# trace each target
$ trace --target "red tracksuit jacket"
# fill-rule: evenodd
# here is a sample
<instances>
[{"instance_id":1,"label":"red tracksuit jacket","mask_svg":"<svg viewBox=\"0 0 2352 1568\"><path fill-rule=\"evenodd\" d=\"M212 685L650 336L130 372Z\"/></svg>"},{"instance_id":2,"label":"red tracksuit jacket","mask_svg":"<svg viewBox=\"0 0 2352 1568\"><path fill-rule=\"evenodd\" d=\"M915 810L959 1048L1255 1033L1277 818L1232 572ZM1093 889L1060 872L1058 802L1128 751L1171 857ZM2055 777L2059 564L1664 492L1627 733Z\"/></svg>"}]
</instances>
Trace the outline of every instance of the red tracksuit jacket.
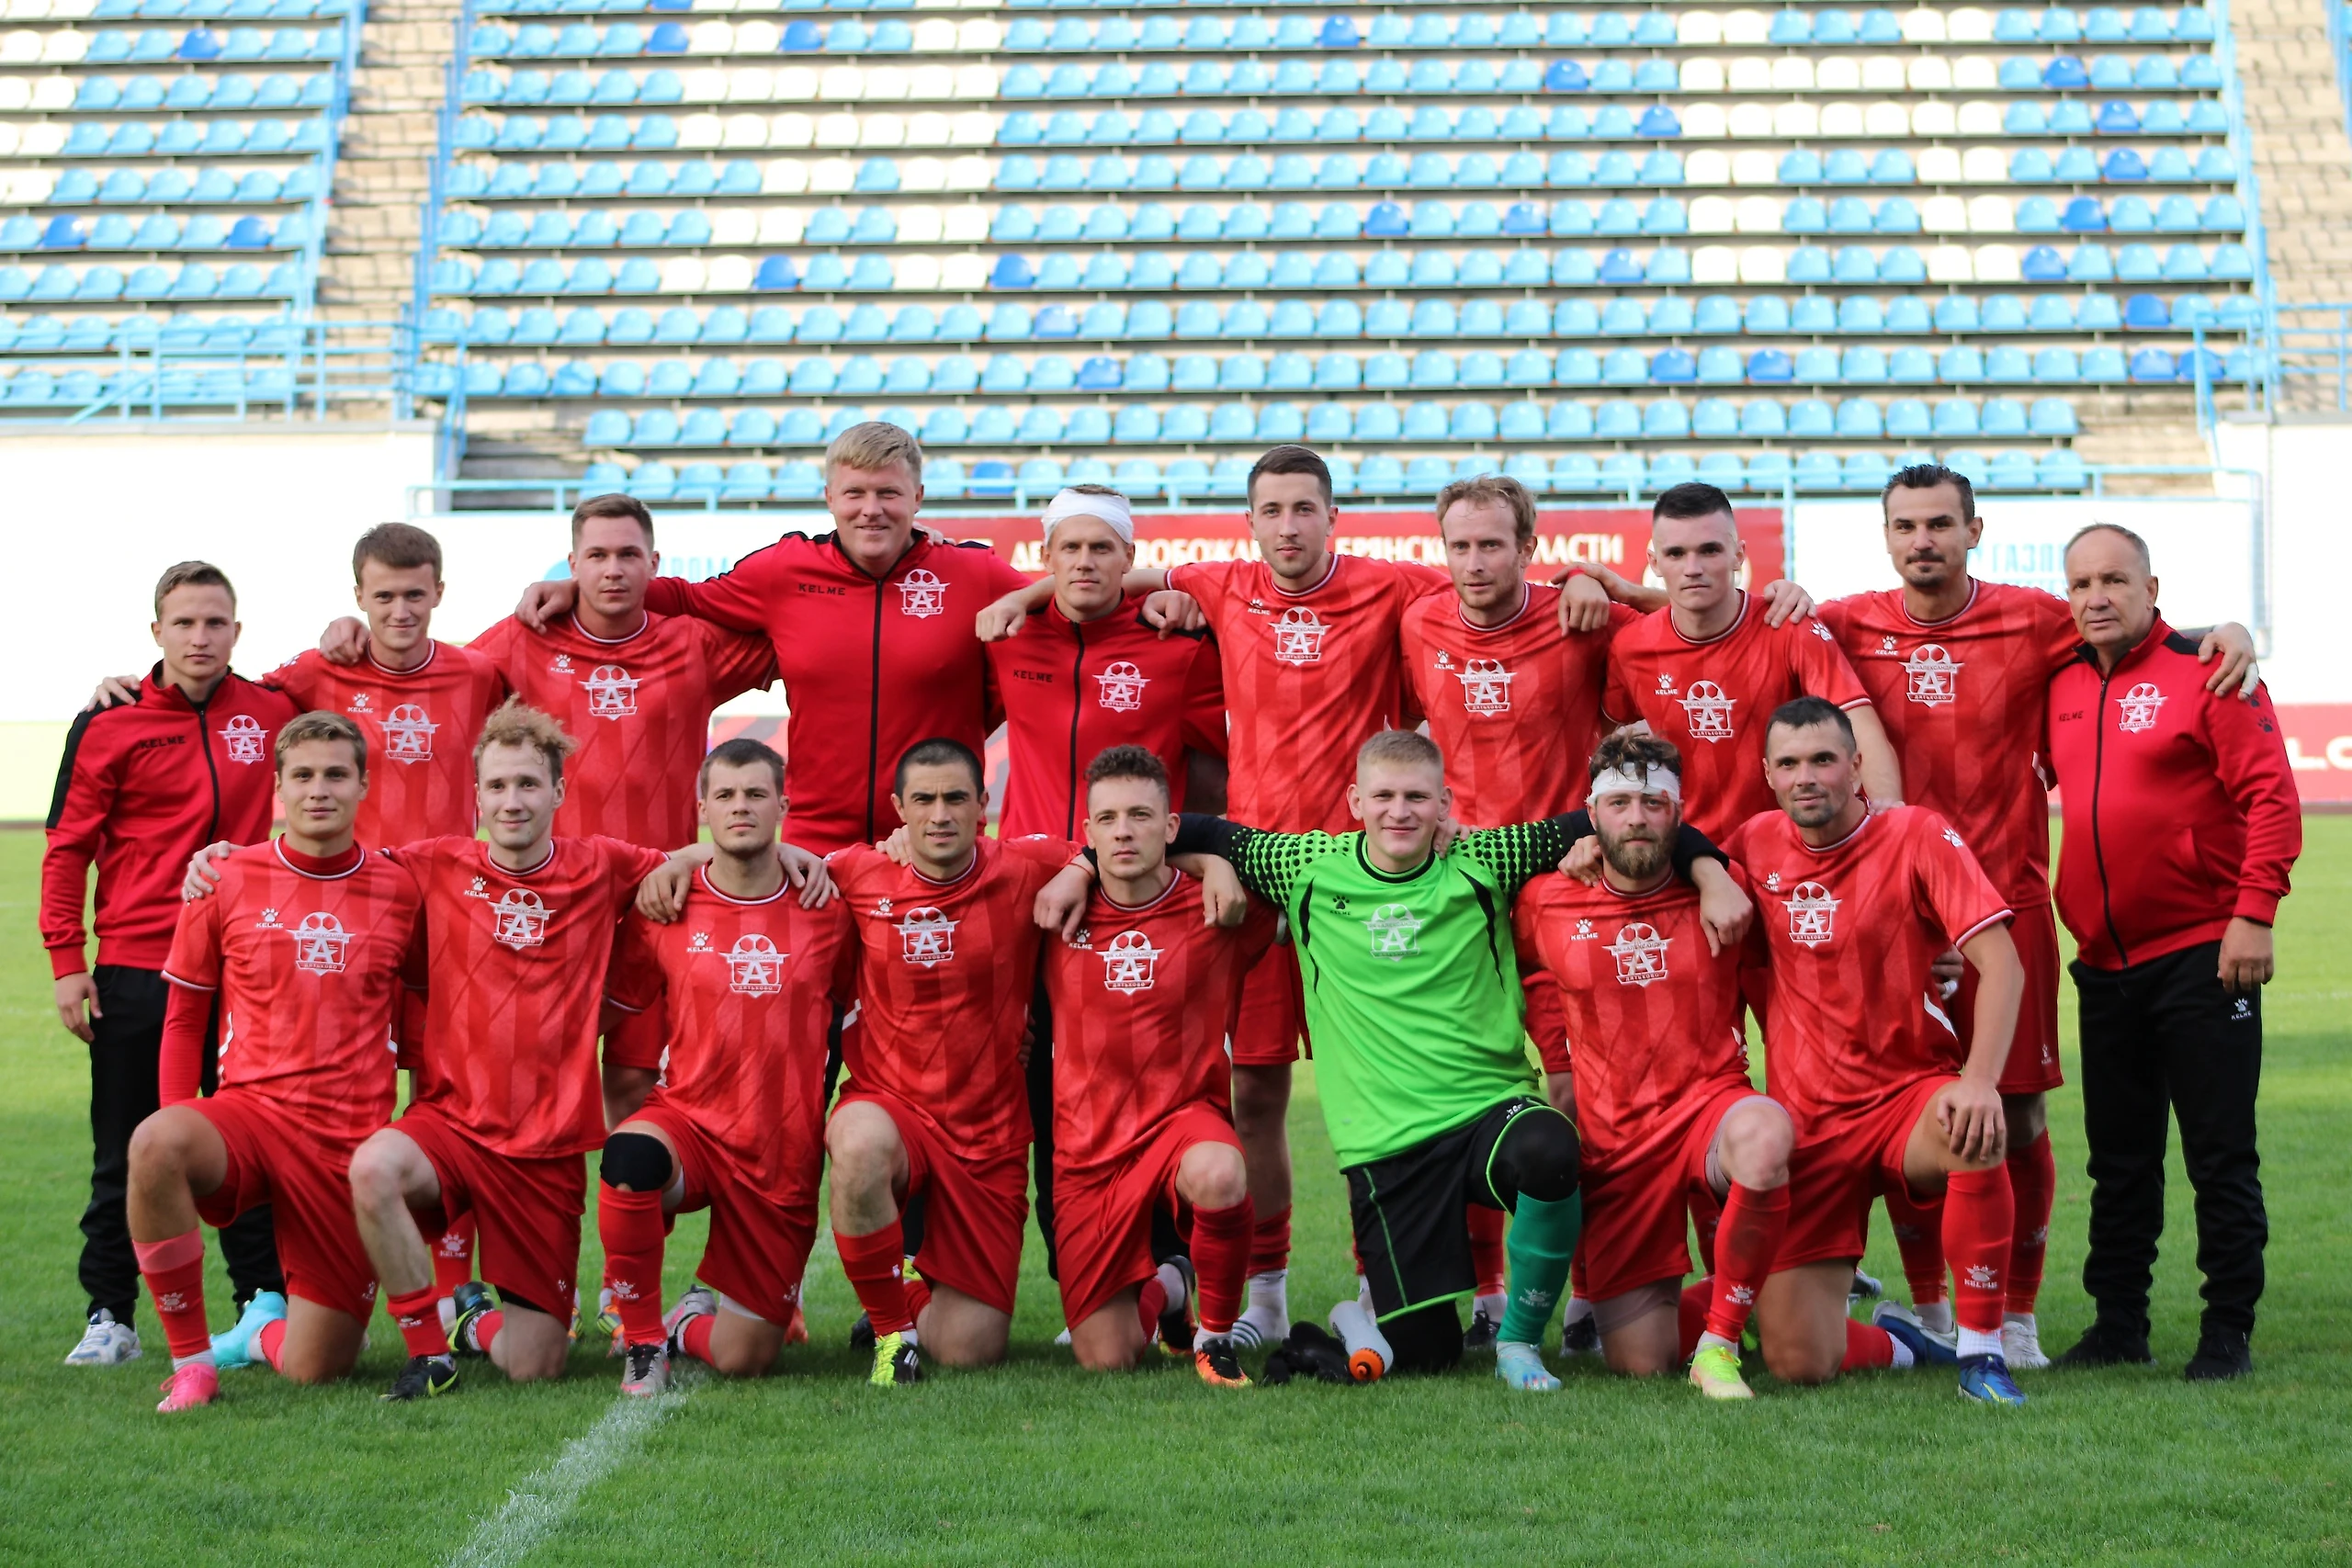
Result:
<instances>
[{"instance_id":1,"label":"red tracksuit jacket","mask_svg":"<svg viewBox=\"0 0 2352 1568\"><path fill-rule=\"evenodd\" d=\"M2063 794L2064 833L2055 893L2058 908L2088 966L2111 971L2219 939L2233 916L2271 924L2301 844L2300 802L2267 689L2259 689L2255 703L2205 690L2211 668L2197 661L2197 644L2158 618L2144 639L2104 675L2088 646L2051 681L2047 751Z\"/></svg>"},{"instance_id":2,"label":"red tracksuit jacket","mask_svg":"<svg viewBox=\"0 0 2352 1568\"><path fill-rule=\"evenodd\" d=\"M182 902L180 890L188 859L203 845L220 839L248 845L267 836L274 807L274 746L277 730L300 710L286 694L229 673L203 705L192 704L178 687L164 682L159 662L141 683L135 702L79 715L68 735L51 808L41 880L40 927L56 978L85 970L83 917L89 866L99 868L94 916L102 964L160 971L167 960Z\"/></svg>"}]
</instances>

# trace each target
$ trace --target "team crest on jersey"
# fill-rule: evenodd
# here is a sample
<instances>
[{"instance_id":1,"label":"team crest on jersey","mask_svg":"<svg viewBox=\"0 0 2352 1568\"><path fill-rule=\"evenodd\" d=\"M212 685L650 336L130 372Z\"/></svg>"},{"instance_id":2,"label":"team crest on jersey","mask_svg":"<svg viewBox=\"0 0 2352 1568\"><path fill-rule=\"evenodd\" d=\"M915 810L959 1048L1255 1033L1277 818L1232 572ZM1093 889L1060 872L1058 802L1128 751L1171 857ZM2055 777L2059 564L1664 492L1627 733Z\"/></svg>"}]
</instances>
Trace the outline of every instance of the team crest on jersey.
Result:
<instances>
[{"instance_id":1,"label":"team crest on jersey","mask_svg":"<svg viewBox=\"0 0 2352 1568\"><path fill-rule=\"evenodd\" d=\"M390 760L404 763L429 761L433 756L433 736L438 727L421 705L403 704L394 706L380 723L384 737L384 754Z\"/></svg>"},{"instance_id":2,"label":"team crest on jersey","mask_svg":"<svg viewBox=\"0 0 2352 1568\"><path fill-rule=\"evenodd\" d=\"M1834 934L1834 916L1840 903L1823 884L1808 881L1798 885L1783 904L1788 912L1791 941L1812 948L1817 948L1830 942Z\"/></svg>"},{"instance_id":3,"label":"team crest on jersey","mask_svg":"<svg viewBox=\"0 0 2352 1568\"><path fill-rule=\"evenodd\" d=\"M1135 992L1152 988L1159 950L1153 946L1147 933L1131 929L1116 935L1100 953L1104 963L1104 986L1114 991Z\"/></svg>"},{"instance_id":4,"label":"team crest on jersey","mask_svg":"<svg viewBox=\"0 0 2352 1568\"><path fill-rule=\"evenodd\" d=\"M1949 651L1936 643L1917 647L1901 667L1906 671L1906 696L1910 701L1931 707L1956 702L1956 673L1964 666L1951 658Z\"/></svg>"},{"instance_id":5,"label":"team crest on jersey","mask_svg":"<svg viewBox=\"0 0 2352 1568\"><path fill-rule=\"evenodd\" d=\"M902 961L928 968L954 960L953 937L958 922L935 908L925 907L909 910L898 923Z\"/></svg>"},{"instance_id":6,"label":"team crest on jersey","mask_svg":"<svg viewBox=\"0 0 2352 1568\"><path fill-rule=\"evenodd\" d=\"M1643 987L1668 977L1666 956L1672 939L1661 935L1647 922L1633 922L1622 927L1616 941L1604 949L1614 957L1618 982Z\"/></svg>"},{"instance_id":7,"label":"team crest on jersey","mask_svg":"<svg viewBox=\"0 0 2352 1568\"><path fill-rule=\"evenodd\" d=\"M936 574L922 567L909 571L898 585L901 597L901 613L913 618L926 618L944 614L946 585Z\"/></svg>"},{"instance_id":8,"label":"team crest on jersey","mask_svg":"<svg viewBox=\"0 0 2352 1568\"><path fill-rule=\"evenodd\" d=\"M1276 615L1272 625L1277 661L1302 664L1319 660L1321 641L1327 628L1311 608L1292 607Z\"/></svg>"},{"instance_id":9,"label":"team crest on jersey","mask_svg":"<svg viewBox=\"0 0 2352 1568\"><path fill-rule=\"evenodd\" d=\"M1463 686L1465 711L1474 716L1492 716L1510 712L1510 688L1514 676L1498 659L1468 659L1456 675Z\"/></svg>"},{"instance_id":10,"label":"team crest on jersey","mask_svg":"<svg viewBox=\"0 0 2352 1568\"><path fill-rule=\"evenodd\" d=\"M2167 698L2154 682L2143 682L2132 686L2120 700L2119 728L2125 733L2143 733L2154 728L2159 711Z\"/></svg>"},{"instance_id":11,"label":"team crest on jersey","mask_svg":"<svg viewBox=\"0 0 2352 1568\"><path fill-rule=\"evenodd\" d=\"M1121 660L1114 662L1094 677L1099 686L1099 701L1102 707L1114 712L1133 712L1141 709L1144 687L1150 682L1132 661Z\"/></svg>"},{"instance_id":12,"label":"team crest on jersey","mask_svg":"<svg viewBox=\"0 0 2352 1568\"><path fill-rule=\"evenodd\" d=\"M264 761L267 750L267 737L260 722L251 715L232 715L220 733L229 760L243 765Z\"/></svg>"},{"instance_id":13,"label":"team crest on jersey","mask_svg":"<svg viewBox=\"0 0 2352 1568\"><path fill-rule=\"evenodd\" d=\"M1598 935L1592 920L1589 918L1579 918L1570 940L1578 942L1597 940Z\"/></svg>"},{"instance_id":14,"label":"team crest on jersey","mask_svg":"<svg viewBox=\"0 0 2352 1568\"><path fill-rule=\"evenodd\" d=\"M1733 712L1737 699L1725 696L1718 683L1708 681L1700 681L1692 683L1679 701L1686 711L1688 730L1691 738L1713 742L1732 739L1734 735Z\"/></svg>"},{"instance_id":15,"label":"team crest on jersey","mask_svg":"<svg viewBox=\"0 0 2352 1568\"><path fill-rule=\"evenodd\" d=\"M763 996L775 994L782 989L783 964L789 955L782 953L767 936L756 932L741 934L723 956L729 968L729 989L738 994Z\"/></svg>"},{"instance_id":16,"label":"team crest on jersey","mask_svg":"<svg viewBox=\"0 0 2352 1568\"><path fill-rule=\"evenodd\" d=\"M491 907L494 920L493 936L496 941L517 951L542 944L551 912L535 891L524 888L510 888Z\"/></svg>"},{"instance_id":17,"label":"team crest on jersey","mask_svg":"<svg viewBox=\"0 0 2352 1568\"><path fill-rule=\"evenodd\" d=\"M344 972L350 936L332 912L314 912L304 917L291 931L298 971L321 974Z\"/></svg>"},{"instance_id":18,"label":"team crest on jersey","mask_svg":"<svg viewBox=\"0 0 2352 1568\"><path fill-rule=\"evenodd\" d=\"M1372 953L1376 956L1393 956L1419 952L1417 934L1425 923L1407 904L1385 903L1375 907L1372 916L1364 923L1370 935Z\"/></svg>"},{"instance_id":19,"label":"team crest on jersey","mask_svg":"<svg viewBox=\"0 0 2352 1568\"><path fill-rule=\"evenodd\" d=\"M641 682L618 664L602 664L595 667L582 682L589 695L589 711L592 716L616 721L638 713L635 693Z\"/></svg>"}]
</instances>

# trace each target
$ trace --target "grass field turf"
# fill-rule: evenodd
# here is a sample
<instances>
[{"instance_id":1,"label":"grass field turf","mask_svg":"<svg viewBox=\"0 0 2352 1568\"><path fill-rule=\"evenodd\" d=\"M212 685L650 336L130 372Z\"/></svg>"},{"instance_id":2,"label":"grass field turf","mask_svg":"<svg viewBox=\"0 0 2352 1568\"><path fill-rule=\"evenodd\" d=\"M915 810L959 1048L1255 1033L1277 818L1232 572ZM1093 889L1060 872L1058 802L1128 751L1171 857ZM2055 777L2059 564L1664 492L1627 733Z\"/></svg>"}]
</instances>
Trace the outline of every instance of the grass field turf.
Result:
<instances>
[{"instance_id":1,"label":"grass field turf","mask_svg":"<svg viewBox=\"0 0 2352 1568\"><path fill-rule=\"evenodd\" d=\"M2352 1091L2352 819L2314 818L2279 936L2280 979L2269 988L2263 1132L2273 1237L2254 1379L2191 1389L2177 1375L2196 1335L2188 1190L2175 1156L2155 1309L2159 1370L2021 1376L2032 1404L2015 1413L1963 1405L1944 1372L1868 1376L1816 1391L1772 1387L1746 1406L1707 1407L1679 1380L1634 1385L1577 1364L1555 1397L1510 1393L1477 1361L1455 1377L1351 1389L1303 1386L1214 1393L1173 1359L1130 1377L1087 1377L1050 1345L1058 1310L1033 1237L1010 1366L884 1394L863 1386L864 1359L840 1347L856 1304L827 1247L810 1269L807 1308L816 1340L763 1383L698 1382L659 1410L616 1416L616 1365L584 1346L561 1383L514 1388L477 1363L457 1398L395 1409L375 1400L401 1359L398 1336L381 1320L356 1379L327 1391L294 1389L258 1371L228 1376L220 1406L167 1421L151 1409L167 1360L149 1305L139 1310L146 1359L114 1371L64 1369L83 1303L73 1275L87 1163L85 1058L54 1021L34 919L39 834L0 831L0 1444L7 1477L0 1559L12 1563L410 1562L1366 1562L1446 1561L1710 1562L2341 1562L2352 1556L2352 1420L2346 1420L2352 1237L2345 1153ZM1307 1317L1351 1291L1341 1189L1305 1076L1293 1121L1299 1186L1292 1306ZM2078 1100L2071 1087L2052 1098L2062 1180L2041 1314L2045 1348L2062 1350L2088 1316L2078 1281L2086 1209ZM699 1256L702 1219L686 1217L668 1252L673 1295ZM1868 1266L1900 1292L1900 1269L1880 1215ZM216 1250L209 1289L216 1327L229 1312Z\"/></svg>"}]
</instances>

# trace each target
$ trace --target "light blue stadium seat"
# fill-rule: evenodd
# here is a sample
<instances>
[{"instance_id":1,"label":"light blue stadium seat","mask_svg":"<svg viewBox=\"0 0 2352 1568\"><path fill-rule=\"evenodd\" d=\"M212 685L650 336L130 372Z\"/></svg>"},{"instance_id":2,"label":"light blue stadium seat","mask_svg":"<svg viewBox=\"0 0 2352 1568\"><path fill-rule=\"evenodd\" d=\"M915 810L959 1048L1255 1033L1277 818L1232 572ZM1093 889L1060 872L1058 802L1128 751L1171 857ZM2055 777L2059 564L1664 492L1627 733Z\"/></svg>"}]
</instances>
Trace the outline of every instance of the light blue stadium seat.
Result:
<instances>
[{"instance_id":1,"label":"light blue stadium seat","mask_svg":"<svg viewBox=\"0 0 2352 1568\"><path fill-rule=\"evenodd\" d=\"M1971 438L1980 434L1979 405L1970 399L1949 398L1936 401L1933 411L1933 435L1939 439Z\"/></svg>"}]
</instances>

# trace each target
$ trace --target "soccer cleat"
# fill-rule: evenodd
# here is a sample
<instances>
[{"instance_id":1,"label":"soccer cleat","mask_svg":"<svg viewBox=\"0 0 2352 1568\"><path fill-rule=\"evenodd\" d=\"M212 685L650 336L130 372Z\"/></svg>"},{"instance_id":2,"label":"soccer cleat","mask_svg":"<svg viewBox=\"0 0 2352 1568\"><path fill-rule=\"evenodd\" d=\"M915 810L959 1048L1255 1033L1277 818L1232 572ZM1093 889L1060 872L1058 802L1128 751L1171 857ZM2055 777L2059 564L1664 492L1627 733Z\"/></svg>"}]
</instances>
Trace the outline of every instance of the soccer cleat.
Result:
<instances>
[{"instance_id":1,"label":"soccer cleat","mask_svg":"<svg viewBox=\"0 0 2352 1568\"><path fill-rule=\"evenodd\" d=\"M2030 1314L2006 1317L2001 1329L2004 1359L2013 1371L2041 1371L2050 1367L2051 1359L2039 1347L2037 1322Z\"/></svg>"},{"instance_id":2,"label":"soccer cleat","mask_svg":"<svg viewBox=\"0 0 2352 1568\"><path fill-rule=\"evenodd\" d=\"M626 1354L627 1341L620 1317L614 1305L610 1291L600 1289L598 1311L589 1325L587 1336L606 1344L608 1358L618 1359ZM573 1337L575 1340L582 1336L576 1331Z\"/></svg>"},{"instance_id":3,"label":"soccer cleat","mask_svg":"<svg viewBox=\"0 0 2352 1568\"><path fill-rule=\"evenodd\" d=\"M895 1332L879 1337L875 1343L874 1362L868 1382L875 1387L890 1387L922 1382L922 1374L917 1347L900 1333Z\"/></svg>"},{"instance_id":4,"label":"soccer cleat","mask_svg":"<svg viewBox=\"0 0 2352 1568\"><path fill-rule=\"evenodd\" d=\"M284 1320L288 1314L287 1299L277 1292L258 1292L248 1303L233 1328L211 1337L211 1350L217 1369L225 1371L249 1367L256 1358L253 1344L262 1328L271 1322Z\"/></svg>"},{"instance_id":5,"label":"soccer cleat","mask_svg":"<svg viewBox=\"0 0 2352 1568\"><path fill-rule=\"evenodd\" d=\"M1883 1281L1856 1267L1849 1292L1849 1307L1864 1300L1876 1300L1883 1294Z\"/></svg>"},{"instance_id":6,"label":"soccer cleat","mask_svg":"<svg viewBox=\"0 0 2352 1568\"><path fill-rule=\"evenodd\" d=\"M453 1359L447 1356L412 1356L388 1391L379 1397L382 1402L406 1402L423 1398L434 1398L455 1391L458 1385L458 1373Z\"/></svg>"},{"instance_id":7,"label":"soccer cleat","mask_svg":"<svg viewBox=\"0 0 2352 1568\"><path fill-rule=\"evenodd\" d=\"M158 1387L166 1396L155 1406L160 1413L171 1414L209 1404L217 1399L219 1389L219 1371L210 1361L192 1361L176 1367Z\"/></svg>"},{"instance_id":8,"label":"soccer cleat","mask_svg":"<svg viewBox=\"0 0 2352 1568\"><path fill-rule=\"evenodd\" d=\"M1563 1324L1561 1354L1565 1357L1598 1357L1601 1349L1596 1318L1590 1313Z\"/></svg>"},{"instance_id":9,"label":"soccer cleat","mask_svg":"<svg viewBox=\"0 0 2352 1568\"><path fill-rule=\"evenodd\" d=\"M1465 1352L1490 1352L1496 1348L1498 1325L1497 1321L1485 1308L1478 1308L1474 1313L1472 1323L1464 1335L1464 1348Z\"/></svg>"},{"instance_id":10,"label":"soccer cleat","mask_svg":"<svg viewBox=\"0 0 2352 1568\"><path fill-rule=\"evenodd\" d=\"M2201 1333L2198 1349L2183 1370L2186 1380L2195 1382L2230 1381L2251 1373L2253 1367L2248 1336L2233 1330L2208 1327Z\"/></svg>"},{"instance_id":11,"label":"soccer cleat","mask_svg":"<svg viewBox=\"0 0 2352 1568\"><path fill-rule=\"evenodd\" d=\"M666 1392L670 1380L669 1347L665 1341L633 1343L627 1347L624 1370L620 1384L622 1393L637 1397L652 1397Z\"/></svg>"},{"instance_id":12,"label":"soccer cleat","mask_svg":"<svg viewBox=\"0 0 2352 1568\"><path fill-rule=\"evenodd\" d=\"M1992 1404L2020 1407L2026 1404L2026 1397L2014 1382L2005 1359L1999 1355L1985 1353L1959 1358L1959 1391L1962 1397Z\"/></svg>"},{"instance_id":13,"label":"soccer cleat","mask_svg":"<svg viewBox=\"0 0 2352 1568\"><path fill-rule=\"evenodd\" d=\"M1250 1386L1250 1380L1239 1363L1234 1344L1229 1335L1202 1340L1192 1353L1196 1371L1204 1382L1215 1387L1238 1388Z\"/></svg>"},{"instance_id":14,"label":"soccer cleat","mask_svg":"<svg viewBox=\"0 0 2352 1568\"><path fill-rule=\"evenodd\" d=\"M109 1310L102 1308L91 1312L84 1335L63 1360L67 1366L111 1366L140 1359L141 1352L138 1335L130 1325L117 1321Z\"/></svg>"},{"instance_id":15,"label":"soccer cleat","mask_svg":"<svg viewBox=\"0 0 2352 1568\"><path fill-rule=\"evenodd\" d=\"M1194 1348L1195 1330L1193 1309L1197 1291L1196 1274L1189 1258L1179 1256L1165 1260L1176 1268L1183 1278L1185 1292L1182 1303L1160 1314L1158 1320L1159 1346L1164 1353L1180 1356L1191 1354Z\"/></svg>"},{"instance_id":16,"label":"soccer cleat","mask_svg":"<svg viewBox=\"0 0 2352 1568\"><path fill-rule=\"evenodd\" d=\"M1562 1387L1560 1380L1547 1370L1535 1345L1517 1341L1498 1341L1496 1347L1498 1376L1510 1387L1528 1392L1556 1392Z\"/></svg>"},{"instance_id":17,"label":"soccer cleat","mask_svg":"<svg viewBox=\"0 0 2352 1568\"><path fill-rule=\"evenodd\" d=\"M862 1312L850 1327L848 1337L849 1348L855 1350L871 1350L876 1345L876 1337L870 1316Z\"/></svg>"},{"instance_id":18,"label":"soccer cleat","mask_svg":"<svg viewBox=\"0 0 2352 1568\"><path fill-rule=\"evenodd\" d=\"M473 1343L472 1331L480 1318L495 1309L489 1288L480 1281L469 1280L457 1286L451 1294L455 1314L447 1337L452 1353L460 1356L480 1357L482 1353Z\"/></svg>"},{"instance_id":19,"label":"soccer cleat","mask_svg":"<svg viewBox=\"0 0 2352 1568\"><path fill-rule=\"evenodd\" d=\"M1916 1365L1955 1365L1958 1359L1954 1346L1928 1330L1908 1308L1893 1300L1881 1300L1869 1321L1905 1346L1911 1352Z\"/></svg>"},{"instance_id":20,"label":"soccer cleat","mask_svg":"<svg viewBox=\"0 0 2352 1568\"><path fill-rule=\"evenodd\" d=\"M2120 1365L2154 1366L2156 1361L2144 1333L2117 1327L2103 1320L2096 1320L2073 1347L2055 1359L2054 1366L2070 1369L2093 1369Z\"/></svg>"},{"instance_id":21,"label":"soccer cleat","mask_svg":"<svg viewBox=\"0 0 2352 1568\"><path fill-rule=\"evenodd\" d=\"M1726 1345L1701 1345L1692 1356L1689 1370L1689 1381L1706 1397L1712 1400L1745 1400L1754 1397L1752 1389L1745 1382L1737 1355Z\"/></svg>"},{"instance_id":22,"label":"soccer cleat","mask_svg":"<svg viewBox=\"0 0 2352 1568\"><path fill-rule=\"evenodd\" d=\"M697 1284L688 1290L663 1317L665 1342L672 1355L684 1354L683 1330L690 1320L698 1316L714 1314L717 1310L717 1296L708 1287Z\"/></svg>"},{"instance_id":23,"label":"soccer cleat","mask_svg":"<svg viewBox=\"0 0 2352 1568\"><path fill-rule=\"evenodd\" d=\"M1353 1386L1357 1381L1345 1343L1316 1324L1303 1321L1295 1324L1280 1352L1294 1374L1310 1374L1319 1381Z\"/></svg>"}]
</instances>

